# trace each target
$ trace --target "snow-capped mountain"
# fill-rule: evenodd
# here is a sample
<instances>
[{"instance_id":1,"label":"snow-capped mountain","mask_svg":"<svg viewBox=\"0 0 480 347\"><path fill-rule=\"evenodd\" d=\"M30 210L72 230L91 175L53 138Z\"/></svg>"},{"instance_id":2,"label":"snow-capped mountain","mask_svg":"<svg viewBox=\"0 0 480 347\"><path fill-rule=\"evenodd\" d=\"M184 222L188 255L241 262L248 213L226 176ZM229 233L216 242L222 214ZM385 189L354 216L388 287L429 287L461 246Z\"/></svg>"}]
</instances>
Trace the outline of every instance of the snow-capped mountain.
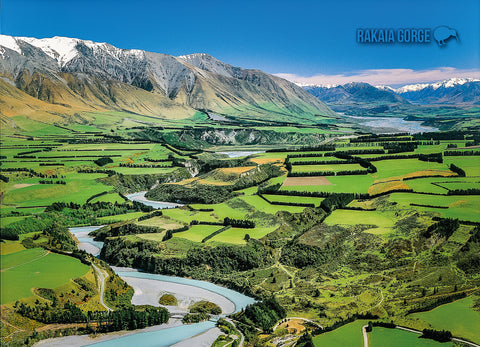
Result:
<instances>
[{"instance_id":1,"label":"snow-capped mountain","mask_svg":"<svg viewBox=\"0 0 480 347\"><path fill-rule=\"evenodd\" d=\"M395 94L392 89L384 88L378 88L366 83L353 82L342 85L325 85L307 86L303 88L327 104L339 103L343 104L348 103L381 103L396 104L407 103L402 97Z\"/></svg>"},{"instance_id":2,"label":"snow-capped mountain","mask_svg":"<svg viewBox=\"0 0 480 347\"><path fill-rule=\"evenodd\" d=\"M479 79L469 78L453 78L433 83L415 84L407 85L393 90L397 93L400 94L408 92L417 91L427 88L431 88L435 90L439 88L451 88L471 82L479 82Z\"/></svg>"},{"instance_id":3,"label":"snow-capped mountain","mask_svg":"<svg viewBox=\"0 0 480 347\"><path fill-rule=\"evenodd\" d=\"M404 86L395 90L395 93L412 102L422 104L480 104L480 80L472 78L452 78L446 80L433 83L414 84Z\"/></svg>"},{"instance_id":4,"label":"snow-capped mountain","mask_svg":"<svg viewBox=\"0 0 480 347\"><path fill-rule=\"evenodd\" d=\"M21 114L25 112L36 113L40 110L57 115L69 115L84 111L120 110L161 117L189 117L199 110L208 110L222 114L228 111L238 116L246 113L248 117L271 119L278 117L315 119L315 115L335 116L328 107L298 86L281 78L260 71L234 67L204 53L185 55L179 57L133 49L121 49L106 43L99 43L74 38L58 37L40 39L0 35L0 114L7 115Z\"/></svg>"},{"instance_id":5,"label":"snow-capped mountain","mask_svg":"<svg viewBox=\"0 0 480 347\"><path fill-rule=\"evenodd\" d=\"M358 104L366 103L403 104L410 102L418 104L447 104L451 105L460 104L480 104L480 80L472 78L452 78L447 80L431 83L410 84L396 89L389 86L373 86L366 83L362 83L354 82L342 85L306 85L303 88L324 102L330 105L335 104L357 103Z\"/></svg>"}]
</instances>

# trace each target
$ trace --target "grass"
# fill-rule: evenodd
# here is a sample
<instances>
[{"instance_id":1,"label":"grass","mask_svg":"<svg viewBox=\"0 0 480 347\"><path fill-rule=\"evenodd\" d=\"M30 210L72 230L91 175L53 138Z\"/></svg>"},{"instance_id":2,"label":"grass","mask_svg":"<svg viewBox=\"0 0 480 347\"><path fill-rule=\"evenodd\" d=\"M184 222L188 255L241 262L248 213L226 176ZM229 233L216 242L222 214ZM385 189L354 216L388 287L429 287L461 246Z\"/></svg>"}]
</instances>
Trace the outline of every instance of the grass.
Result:
<instances>
[{"instance_id":1,"label":"grass","mask_svg":"<svg viewBox=\"0 0 480 347\"><path fill-rule=\"evenodd\" d=\"M392 329L380 327L374 327L372 332L368 333L369 343L369 347L381 347L386 346L393 347L416 346L420 347L435 346L441 346L448 347L453 346L453 343L441 343L433 340L427 339L419 338L420 334L418 334L398 329Z\"/></svg>"},{"instance_id":2,"label":"grass","mask_svg":"<svg viewBox=\"0 0 480 347\"><path fill-rule=\"evenodd\" d=\"M104 195L103 195L92 200L91 203L100 202L100 201L104 202L108 202L115 203L115 202L120 203L124 203L124 199L120 197L121 196L117 193L112 193Z\"/></svg>"},{"instance_id":3,"label":"grass","mask_svg":"<svg viewBox=\"0 0 480 347\"><path fill-rule=\"evenodd\" d=\"M156 216L158 217L149 218L145 220L137 222L138 225L152 226L164 229L174 229L179 228L183 226L183 224L180 224L170 218L165 217L161 216Z\"/></svg>"},{"instance_id":4,"label":"grass","mask_svg":"<svg viewBox=\"0 0 480 347\"><path fill-rule=\"evenodd\" d=\"M430 311L413 314L410 316L428 322L433 327L438 330L443 330L443 329L451 331L454 336L464 338L472 341L476 343L480 343L480 312L472 310L473 301L472 296L447 304L438 307ZM452 317L456 317L453 320Z\"/></svg>"},{"instance_id":5,"label":"grass","mask_svg":"<svg viewBox=\"0 0 480 347\"><path fill-rule=\"evenodd\" d=\"M3 201L4 204L12 204L20 206L46 206L56 202L73 202L81 204L85 203L87 199L95 194L110 190L110 187L97 182L95 178L106 177L102 174L73 174L66 177L66 185L54 184L47 184L43 185L37 184L18 189L14 189L13 184L7 192Z\"/></svg>"},{"instance_id":6,"label":"grass","mask_svg":"<svg viewBox=\"0 0 480 347\"><path fill-rule=\"evenodd\" d=\"M111 216L107 216L99 218L99 220L103 223L113 223L119 221L124 221L128 220L135 219L145 214L144 212L129 212L131 213L122 214Z\"/></svg>"},{"instance_id":7,"label":"grass","mask_svg":"<svg viewBox=\"0 0 480 347\"><path fill-rule=\"evenodd\" d=\"M445 163L441 164L433 162L426 162L415 159L397 159L395 160L386 160L374 162L374 164L377 168L378 172L372 175L373 178L378 179L383 179L393 177L403 176L414 172L426 170L448 170L448 165Z\"/></svg>"},{"instance_id":8,"label":"grass","mask_svg":"<svg viewBox=\"0 0 480 347\"><path fill-rule=\"evenodd\" d=\"M89 267L83 264L77 259L59 254L52 253L42 256L47 252L42 249L29 249L23 251L1 256L2 263L1 282L1 296L0 303L5 304L23 298L33 296L31 289L35 287L52 288L52 289L69 281L69 279L82 276L88 271Z\"/></svg>"},{"instance_id":9,"label":"grass","mask_svg":"<svg viewBox=\"0 0 480 347\"><path fill-rule=\"evenodd\" d=\"M375 234L384 234L390 232L395 223L395 219L393 215L388 212L371 211L341 210L337 209L329 216L325 219L325 223L331 225L339 224L340 225L357 225L361 224L370 225L376 225L378 228L372 228L365 231L364 232Z\"/></svg>"},{"instance_id":10,"label":"grass","mask_svg":"<svg viewBox=\"0 0 480 347\"><path fill-rule=\"evenodd\" d=\"M169 173L177 169L175 167L167 168L142 168L120 167L112 167L114 168L110 168L118 173L120 173L126 175L137 175L158 174L162 174Z\"/></svg>"},{"instance_id":11,"label":"grass","mask_svg":"<svg viewBox=\"0 0 480 347\"><path fill-rule=\"evenodd\" d=\"M312 172L331 171L336 172L340 171L344 171L365 170L358 164L336 164L332 165L292 165L292 172L295 173Z\"/></svg>"},{"instance_id":12,"label":"grass","mask_svg":"<svg viewBox=\"0 0 480 347\"><path fill-rule=\"evenodd\" d=\"M293 190L294 191L322 192L352 193L367 193L370 186L375 180L369 175L357 175L355 176L329 176L327 180L331 182L331 185L301 186L282 186L280 190L285 191Z\"/></svg>"},{"instance_id":13,"label":"grass","mask_svg":"<svg viewBox=\"0 0 480 347\"><path fill-rule=\"evenodd\" d=\"M261 238L274 230L278 227L274 226L272 227L257 227L253 229L231 228L215 236L209 240L216 242L222 242L236 244L245 244L244 238L247 233L251 238L257 239Z\"/></svg>"},{"instance_id":14,"label":"grass","mask_svg":"<svg viewBox=\"0 0 480 347\"><path fill-rule=\"evenodd\" d=\"M274 214L279 211L287 211L293 213L298 213L303 211L305 207L289 206L272 205L256 195L252 195L250 196L242 196L238 198L242 200L250 205L254 206L255 209L259 211L271 214Z\"/></svg>"},{"instance_id":15,"label":"grass","mask_svg":"<svg viewBox=\"0 0 480 347\"><path fill-rule=\"evenodd\" d=\"M262 195L270 201L275 202L280 202L301 203L312 203L316 205L314 206L319 206L320 204L324 199L325 198L305 197L298 196L276 195Z\"/></svg>"},{"instance_id":16,"label":"grass","mask_svg":"<svg viewBox=\"0 0 480 347\"><path fill-rule=\"evenodd\" d=\"M480 176L480 156L472 156L452 157L444 157L444 163L449 166L452 163L464 170L467 176Z\"/></svg>"},{"instance_id":17,"label":"grass","mask_svg":"<svg viewBox=\"0 0 480 347\"><path fill-rule=\"evenodd\" d=\"M359 320L345 325L330 332L328 332L318 335L313 338L314 346L318 347L331 346L340 346L359 347L363 347L363 343L362 326L369 322L363 320Z\"/></svg>"},{"instance_id":18,"label":"grass","mask_svg":"<svg viewBox=\"0 0 480 347\"><path fill-rule=\"evenodd\" d=\"M480 222L480 215L479 211L480 201L480 196L476 195L456 196L447 196L429 195L409 193L392 193L390 196L390 201L397 202L400 209L401 208L413 208L419 211L425 211L436 212L441 216L447 218L457 218L461 220L466 220L476 222ZM442 209L426 207L410 206L411 201L417 203L415 204L438 206L445 206L449 209Z\"/></svg>"},{"instance_id":19,"label":"grass","mask_svg":"<svg viewBox=\"0 0 480 347\"><path fill-rule=\"evenodd\" d=\"M173 234L175 238L176 237L181 238L196 242L200 242L206 237L212 233L222 228L222 226L212 225L194 225L187 231L182 232Z\"/></svg>"}]
</instances>

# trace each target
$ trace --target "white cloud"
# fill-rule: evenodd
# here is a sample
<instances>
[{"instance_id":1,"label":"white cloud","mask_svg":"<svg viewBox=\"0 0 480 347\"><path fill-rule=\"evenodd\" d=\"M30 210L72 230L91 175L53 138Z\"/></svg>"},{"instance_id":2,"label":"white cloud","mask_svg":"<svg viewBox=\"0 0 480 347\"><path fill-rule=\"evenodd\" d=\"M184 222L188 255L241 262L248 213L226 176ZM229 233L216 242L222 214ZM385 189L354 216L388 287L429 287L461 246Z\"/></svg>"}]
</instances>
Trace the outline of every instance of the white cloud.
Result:
<instances>
[{"instance_id":1,"label":"white cloud","mask_svg":"<svg viewBox=\"0 0 480 347\"><path fill-rule=\"evenodd\" d=\"M285 73L274 74L277 76L299 84L317 84L321 85L330 84L343 84L351 82L365 82L374 85L383 85L398 86L407 84L418 83L434 82L451 78L480 78L480 70L476 69L458 69L451 67L440 67L435 69L425 70L399 69L372 69L356 71L348 74L343 74L329 75L319 74L312 76L300 76L295 74Z\"/></svg>"}]
</instances>

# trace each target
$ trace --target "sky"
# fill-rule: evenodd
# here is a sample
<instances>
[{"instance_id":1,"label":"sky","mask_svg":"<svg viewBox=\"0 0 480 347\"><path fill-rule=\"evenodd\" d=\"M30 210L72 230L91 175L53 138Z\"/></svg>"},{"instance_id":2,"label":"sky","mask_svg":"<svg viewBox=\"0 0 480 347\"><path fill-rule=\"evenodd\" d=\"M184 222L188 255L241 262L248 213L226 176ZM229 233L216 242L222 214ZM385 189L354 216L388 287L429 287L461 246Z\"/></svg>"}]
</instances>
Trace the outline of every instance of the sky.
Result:
<instances>
[{"instance_id":1,"label":"sky","mask_svg":"<svg viewBox=\"0 0 480 347\"><path fill-rule=\"evenodd\" d=\"M245 0L239 1L183 0L170 1L134 0L0 0L0 34L41 38L57 36L73 37L108 43L121 48L133 48L174 55L204 52L232 65L259 69L297 82L323 84L339 84L356 81L397 86L410 83L435 81L453 77L480 77L480 0L415 0L389 1L366 0L362 1L346 0L325 1ZM430 44L411 43L356 43L356 29L433 29L439 26L447 26L456 30L459 39L451 38L442 48L433 40Z\"/></svg>"}]
</instances>

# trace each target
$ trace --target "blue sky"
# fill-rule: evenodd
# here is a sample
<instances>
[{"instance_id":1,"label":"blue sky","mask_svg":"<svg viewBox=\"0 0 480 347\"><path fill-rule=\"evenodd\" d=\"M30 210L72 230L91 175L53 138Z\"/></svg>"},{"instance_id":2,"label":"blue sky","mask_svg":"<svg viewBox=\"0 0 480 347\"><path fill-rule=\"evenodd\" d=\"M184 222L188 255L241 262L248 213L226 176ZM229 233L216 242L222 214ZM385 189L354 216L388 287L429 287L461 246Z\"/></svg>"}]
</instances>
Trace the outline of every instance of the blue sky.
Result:
<instances>
[{"instance_id":1,"label":"blue sky","mask_svg":"<svg viewBox=\"0 0 480 347\"><path fill-rule=\"evenodd\" d=\"M121 48L135 48L175 55L204 52L233 65L259 69L303 82L333 83L359 79L378 84L403 84L408 81L413 82L434 80L456 76L480 76L480 0L392 1L356 1L352 0L320 1L208 1L192 1L56 0L1 0L0 25L1 34L17 36L30 36L39 38L57 36L75 37L100 42L107 42ZM450 40L444 49L433 42L428 45L363 45L355 42L356 28L434 28L441 24L455 28L459 34L460 41Z\"/></svg>"}]
</instances>

